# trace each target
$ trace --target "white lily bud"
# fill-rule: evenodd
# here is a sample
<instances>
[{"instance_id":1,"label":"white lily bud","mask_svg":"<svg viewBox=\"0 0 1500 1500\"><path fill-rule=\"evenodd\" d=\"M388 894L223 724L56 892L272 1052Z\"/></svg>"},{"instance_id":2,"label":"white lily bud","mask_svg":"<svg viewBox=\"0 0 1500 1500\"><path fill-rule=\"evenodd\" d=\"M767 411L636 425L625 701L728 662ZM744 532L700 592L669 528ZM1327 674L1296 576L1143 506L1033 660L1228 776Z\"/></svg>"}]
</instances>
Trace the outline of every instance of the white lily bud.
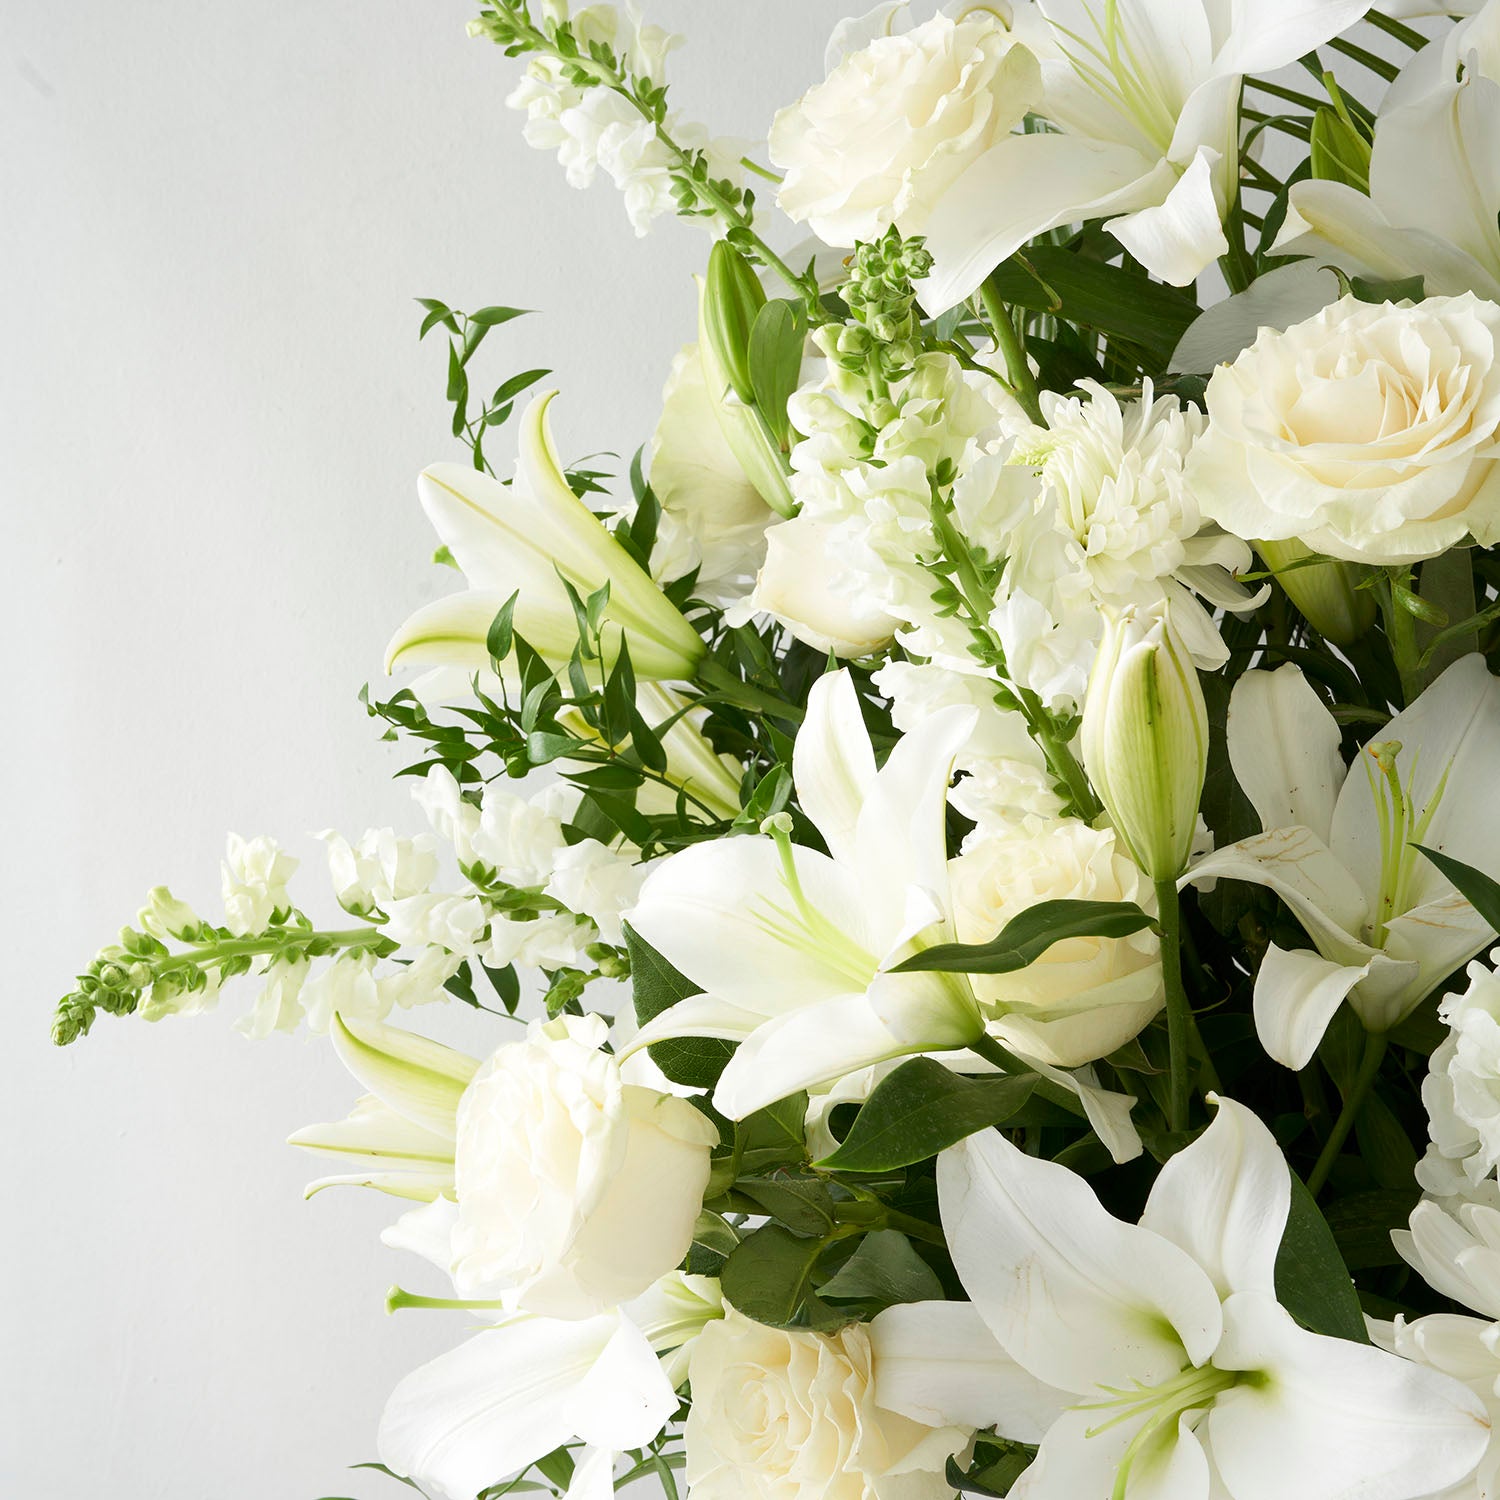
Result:
<instances>
[{"instance_id":1,"label":"white lily bud","mask_svg":"<svg viewBox=\"0 0 1500 1500\"><path fill-rule=\"evenodd\" d=\"M1188 863L1206 771L1208 732L1206 705L1191 656L1171 626L1167 613L1144 614L1131 610L1108 620L1086 696L1080 740L1085 768L1114 825L1143 870L1155 881L1175 879Z\"/></svg>"},{"instance_id":2,"label":"white lily bud","mask_svg":"<svg viewBox=\"0 0 1500 1500\"><path fill-rule=\"evenodd\" d=\"M1261 541L1253 545L1304 618L1330 643L1346 647L1364 635L1374 622L1377 607L1372 590L1357 585L1364 570L1359 565L1320 556L1297 540Z\"/></svg>"},{"instance_id":3,"label":"white lily bud","mask_svg":"<svg viewBox=\"0 0 1500 1500\"><path fill-rule=\"evenodd\" d=\"M535 399L522 416L516 477L509 487L466 466L451 463L432 466L419 478L419 495L431 521L468 580L469 589L419 609L399 630L387 649L387 672L400 663L484 668L489 665L488 632L500 608L519 591L513 618L516 631L551 663L565 665L577 641L577 622L562 579L586 599L607 583L611 587L602 630L605 659L612 659L624 634L637 676L644 679L690 678L705 650L702 640L656 585L571 490L556 456L547 421L550 392Z\"/></svg>"}]
</instances>

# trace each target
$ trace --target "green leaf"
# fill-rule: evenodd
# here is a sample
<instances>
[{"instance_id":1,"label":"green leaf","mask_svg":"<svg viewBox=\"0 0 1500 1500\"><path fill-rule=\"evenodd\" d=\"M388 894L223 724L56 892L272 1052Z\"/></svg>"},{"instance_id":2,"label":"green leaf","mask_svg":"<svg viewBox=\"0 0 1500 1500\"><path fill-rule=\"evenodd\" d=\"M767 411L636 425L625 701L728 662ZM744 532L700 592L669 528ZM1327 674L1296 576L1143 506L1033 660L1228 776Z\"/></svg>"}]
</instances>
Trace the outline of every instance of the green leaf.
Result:
<instances>
[{"instance_id":1,"label":"green leaf","mask_svg":"<svg viewBox=\"0 0 1500 1500\"><path fill-rule=\"evenodd\" d=\"M765 1178L740 1178L734 1185L734 1191L747 1197L771 1217L795 1234L802 1236L825 1236L836 1226L833 1199L827 1183L815 1176L798 1176L785 1173Z\"/></svg>"},{"instance_id":2,"label":"green leaf","mask_svg":"<svg viewBox=\"0 0 1500 1500\"><path fill-rule=\"evenodd\" d=\"M1057 942L1078 937L1123 938L1153 926L1153 919L1135 903L1064 900L1041 902L1012 919L997 937L984 944L944 944L928 948L892 968L891 972L933 971L978 974L1007 974L1027 967Z\"/></svg>"},{"instance_id":3,"label":"green leaf","mask_svg":"<svg viewBox=\"0 0 1500 1500\"><path fill-rule=\"evenodd\" d=\"M821 1240L797 1236L777 1224L757 1229L728 1256L719 1275L725 1300L748 1317L772 1327L833 1327L850 1321L849 1316L831 1309L812 1293L813 1269L824 1248Z\"/></svg>"},{"instance_id":4,"label":"green leaf","mask_svg":"<svg viewBox=\"0 0 1500 1500\"><path fill-rule=\"evenodd\" d=\"M946 1466L946 1479L955 1489L964 1493L995 1497L1007 1497L1012 1487L1036 1456L1036 1448L1005 1439L982 1437L975 1444L973 1463L966 1471L955 1457L949 1457Z\"/></svg>"},{"instance_id":5,"label":"green leaf","mask_svg":"<svg viewBox=\"0 0 1500 1500\"><path fill-rule=\"evenodd\" d=\"M1404 278L1384 280L1359 277L1349 277L1349 285L1353 296L1363 302L1378 304L1406 301L1421 302L1425 297L1425 278L1421 275Z\"/></svg>"},{"instance_id":6,"label":"green leaf","mask_svg":"<svg viewBox=\"0 0 1500 1500\"><path fill-rule=\"evenodd\" d=\"M735 1229L719 1214L705 1210L699 1214L694 1229L692 1242L726 1258L740 1243L739 1236Z\"/></svg>"},{"instance_id":7,"label":"green leaf","mask_svg":"<svg viewBox=\"0 0 1500 1500\"><path fill-rule=\"evenodd\" d=\"M1031 310L1054 313L1064 320L1123 337L1165 363L1200 310L1192 295L1063 247L1035 247L1003 264L993 273L995 286L1004 302Z\"/></svg>"},{"instance_id":8,"label":"green leaf","mask_svg":"<svg viewBox=\"0 0 1500 1500\"><path fill-rule=\"evenodd\" d=\"M531 310L499 306L487 306L469 314L468 319L470 323L488 327L499 325L526 314Z\"/></svg>"},{"instance_id":9,"label":"green leaf","mask_svg":"<svg viewBox=\"0 0 1500 1500\"><path fill-rule=\"evenodd\" d=\"M798 305L786 300L773 300L760 309L751 330L749 342L749 374L756 402L780 445L787 446L789 437L787 402L799 383L806 329Z\"/></svg>"},{"instance_id":10,"label":"green leaf","mask_svg":"<svg viewBox=\"0 0 1500 1500\"><path fill-rule=\"evenodd\" d=\"M486 640L487 652L497 672L502 664L511 654L514 643L513 617L520 590L513 593L497 613L488 630Z\"/></svg>"},{"instance_id":11,"label":"green leaf","mask_svg":"<svg viewBox=\"0 0 1500 1500\"><path fill-rule=\"evenodd\" d=\"M775 1165L804 1162L806 1158L805 1122L808 1098L804 1091L754 1112L735 1125L735 1149L742 1168L747 1174L754 1174Z\"/></svg>"},{"instance_id":12,"label":"green leaf","mask_svg":"<svg viewBox=\"0 0 1500 1500\"><path fill-rule=\"evenodd\" d=\"M918 1253L904 1234L891 1230L880 1230L864 1236L854 1254L830 1281L820 1287L820 1295L825 1298L874 1304L881 1308L903 1303L943 1299L944 1291L938 1276Z\"/></svg>"},{"instance_id":13,"label":"green leaf","mask_svg":"<svg viewBox=\"0 0 1500 1500\"><path fill-rule=\"evenodd\" d=\"M549 369L537 368L512 376L496 389L491 398L490 404L493 409L507 405L517 396L541 379L552 373Z\"/></svg>"},{"instance_id":14,"label":"green leaf","mask_svg":"<svg viewBox=\"0 0 1500 1500\"><path fill-rule=\"evenodd\" d=\"M964 1078L931 1058L915 1058L896 1069L878 1085L861 1109L845 1141L819 1165L822 1169L867 1172L885 1171L923 1161L972 1134L1007 1120L1028 1102L1037 1080L1034 1075L972 1079Z\"/></svg>"},{"instance_id":15,"label":"green leaf","mask_svg":"<svg viewBox=\"0 0 1500 1500\"><path fill-rule=\"evenodd\" d=\"M1438 851L1419 844L1414 846L1428 858L1474 908L1479 915L1495 932L1500 933L1500 884L1483 872Z\"/></svg>"},{"instance_id":16,"label":"green leaf","mask_svg":"<svg viewBox=\"0 0 1500 1500\"><path fill-rule=\"evenodd\" d=\"M1310 1192L1296 1175L1289 1173L1291 1188L1290 1212L1274 1268L1277 1298L1301 1325L1314 1332L1366 1344L1370 1342L1356 1290L1332 1233Z\"/></svg>"},{"instance_id":17,"label":"green leaf","mask_svg":"<svg viewBox=\"0 0 1500 1500\"><path fill-rule=\"evenodd\" d=\"M703 992L701 988L679 972L633 929L625 926L626 945L630 961L634 1005L638 1023L643 1025L681 1000ZM712 1089L734 1051L734 1044L720 1039L687 1037L662 1041L648 1048L648 1055L671 1081L693 1088Z\"/></svg>"}]
</instances>

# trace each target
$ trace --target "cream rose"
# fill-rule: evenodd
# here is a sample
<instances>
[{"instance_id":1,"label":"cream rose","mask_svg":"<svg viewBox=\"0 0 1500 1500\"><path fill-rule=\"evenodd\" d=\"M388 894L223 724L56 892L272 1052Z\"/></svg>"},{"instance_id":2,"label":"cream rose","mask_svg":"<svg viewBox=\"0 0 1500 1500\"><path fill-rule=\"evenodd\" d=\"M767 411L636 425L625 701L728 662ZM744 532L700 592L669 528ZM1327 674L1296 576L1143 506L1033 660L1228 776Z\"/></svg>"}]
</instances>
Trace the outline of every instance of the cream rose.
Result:
<instances>
[{"instance_id":1,"label":"cream rose","mask_svg":"<svg viewBox=\"0 0 1500 1500\"><path fill-rule=\"evenodd\" d=\"M971 1431L931 1427L876 1406L871 1342L865 1327L854 1325L833 1334L766 1328L728 1307L723 1321L710 1323L696 1339L689 1362L693 1405L685 1427L687 1481L692 1500L951 1500L952 1488L943 1477L946 1459L967 1444Z\"/></svg>"},{"instance_id":2,"label":"cream rose","mask_svg":"<svg viewBox=\"0 0 1500 1500\"><path fill-rule=\"evenodd\" d=\"M1103 1057L1136 1035L1163 1006L1158 939L1148 931L1123 939L1083 937L1057 943L1026 969L1007 975L974 976L972 982L993 1033L1026 1054L1055 1066L1072 1067ZM949 865L958 941L969 943L989 942L1014 916L1046 900L1067 899L1134 902L1154 913L1154 897L1149 883L1109 830L1097 830L1078 819L1031 819L1007 833L993 832L981 838Z\"/></svg>"},{"instance_id":3,"label":"cream rose","mask_svg":"<svg viewBox=\"0 0 1500 1500\"><path fill-rule=\"evenodd\" d=\"M512 1294L518 1309L569 1320L588 1317L642 1294L686 1256L709 1173L709 1153L719 1136L709 1121L686 1101L622 1082L616 1059L600 1049L608 1033L602 1017L565 1017L532 1024L524 1040L501 1046L475 1075L458 1105L455 1162L457 1216L451 1240L454 1281L464 1295Z\"/></svg>"},{"instance_id":4,"label":"cream rose","mask_svg":"<svg viewBox=\"0 0 1500 1500\"><path fill-rule=\"evenodd\" d=\"M1484 546L1500 540L1500 362L1496 360L1500 307L1469 294L1408 305L1373 305L1346 298L1285 332L1265 330L1249 349L1214 374L1207 388L1208 429L1188 460L1187 479L1204 514L1246 541L1297 539L1317 552L1349 561L1397 565L1436 556L1471 535Z\"/></svg>"},{"instance_id":5,"label":"cream rose","mask_svg":"<svg viewBox=\"0 0 1500 1500\"><path fill-rule=\"evenodd\" d=\"M1040 97L1040 67L1031 52L1016 43L996 4L954 15L942 14L901 35L883 35L842 59L825 80L775 117L769 137L770 158L787 173L776 201L793 220L807 223L829 245L844 246L875 239L894 222L906 236L922 233L933 208L957 177L995 142L1011 132Z\"/></svg>"}]
</instances>

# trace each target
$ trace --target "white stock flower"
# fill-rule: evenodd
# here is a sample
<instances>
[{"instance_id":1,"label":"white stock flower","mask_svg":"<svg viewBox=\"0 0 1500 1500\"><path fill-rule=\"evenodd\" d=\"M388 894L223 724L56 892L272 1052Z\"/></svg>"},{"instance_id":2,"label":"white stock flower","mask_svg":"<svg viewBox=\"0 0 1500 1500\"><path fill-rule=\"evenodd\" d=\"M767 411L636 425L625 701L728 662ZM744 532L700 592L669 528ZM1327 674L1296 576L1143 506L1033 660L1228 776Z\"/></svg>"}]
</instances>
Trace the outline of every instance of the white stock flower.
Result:
<instances>
[{"instance_id":1,"label":"white stock flower","mask_svg":"<svg viewBox=\"0 0 1500 1500\"><path fill-rule=\"evenodd\" d=\"M479 897L429 892L388 902L385 932L404 948L420 948L433 945L467 958L476 954L488 920L488 910Z\"/></svg>"},{"instance_id":2,"label":"white stock flower","mask_svg":"<svg viewBox=\"0 0 1500 1500\"><path fill-rule=\"evenodd\" d=\"M1018 125L1041 91L1036 59L1016 42L1009 25L1009 6L1002 4L964 6L956 16L942 13L904 33L877 35L865 45L831 61L830 74L797 103L778 112L768 137L771 160L785 172L776 203L793 221L806 222L826 244L844 247L877 239L893 222L906 237L921 234L935 205L971 162Z\"/></svg>"},{"instance_id":3,"label":"white stock flower","mask_svg":"<svg viewBox=\"0 0 1500 1500\"><path fill-rule=\"evenodd\" d=\"M1283 899L1315 945L1312 950L1269 946L1255 980L1253 1007L1258 1035L1269 1056L1293 1069L1307 1065L1339 1004L1347 998L1368 1030L1384 1033L1403 1018L1453 970L1473 957L1494 935L1486 922L1414 846L1431 847L1494 876L1500 875L1500 805L1493 793L1500 770L1500 682L1488 673L1483 656L1472 654L1454 664L1386 727L1353 767L1346 769L1340 753L1341 729L1296 666L1245 673L1233 689L1228 717L1228 751L1234 774L1259 816L1264 832L1216 851L1192 866L1183 883L1226 877L1264 886Z\"/></svg>"},{"instance_id":4,"label":"white stock flower","mask_svg":"<svg viewBox=\"0 0 1500 1500\"><path fill-rule=\"evenodd\" d=\"M1210 424L1189 462L1188 478L1206 515L1246 540L1296 538L1318 553L1355 562L1397 565L1435 556L1471 536L1486 545L1500 539L1500 363L1500 307L1467 294L1409 305L1367 304L1348 297L1283 333L1267 330L1235 362L1214 372L1206 396Z\"/></svg>"},{"instance_id":5,"label":"white stock flower","mask_svg":"<svg viewBox=\"0 0 1500 1500\"><path fill-rule=\"evenodd\" d=\"M1449 1026L1449 1034L1432 1054L1422 1091L1433 1151L1460 1171L1466 1188L1484 1181L1500 1166L1500 976L1477 959L1468 966L1469 985L1465 990L1447 995L1439 1006L1439 1018ZM1500 949L1490 954L1491 965L1500 961Z\"/></svg>"},{"instance_id":6,"label":"white stock flower","mask_svg":"<svg viewBox=\"0 0 1500 1500\"><path fill-rule=\"evenodd\" d=\"M881 1342L881 1356L897 1362L901 1380L882 1393L904 1411L993 1422L1001 1434L1041 1443L1037 1457L1010 1491L1015 1500L1067 1500L1114 1495L1198 1500L1322 1500L1335 1495L1369 1500L1413 1500L1461 1479L1480 1461L1489 1434L1483 1406L1464 1385L1376 1348L1304 1331L1276 1299L1275 1264L1289 1209L1289 1170L1269 1131L1250 1110L1220 1097L1211 1127L1162 1167L1137 1226L1109 1215L1084 1181L1060 1164L1028 1156L993 1130L974 1135L939 1156L938 1189L944 1227L956 1269L993 1341L987 1360L972 1321L961 1340L912 1343L928 1304L915 1304Z\"/></svg>"},{"instance_id":7,"label":"white stock flower","mask_svg":"<svg viewBox=\"0 0 1500 1500\"><path fill-rule=\"evenodd\" d=\"M498 778L487 783L481 792L478 825L469 838L475 859L493 868L503 882L519 887L546 886L566 845L563 823L575 812L580 796L579 789L557 781L525 796Z\"/></svg>"},{"instance_id":8,"label":"white stock flower","mask_svg":"<svg viewBox=\"0 0 1500 1500\"><path fill-rule=\"evenodd\" d=\"M225 926L237 937L265 932L276 914L288 912L292 907L285 887L300 861L283 851L275 840L265 835L248 840L230 833L227 842L226 858L222 865L222 895L225 911Z\"/></svg>"},{"instance_id":9,"label":"white stock flower","mask_svg":"<svg viewBox=\"0 0 1500 1500\"><path fill-rule=\"evenodd\" d=\"M376 974L376 961L371 953L365 950L342 954L317 970L303 982L300 997L308 1030L318 1035L327 1032L336 1014L352 1020L381 1020L391 1009L391 997L381 991Z\"/></svg>"},{"instance_id":10,"label":"white stock flower","mask_svg":"<svg viewBox=\"0 0 1500 1500\"><path fill-rule=\"evenodd\" d=\"M354 846L337 831L328 830L319 835L325 846L332 881L339 904L349 912L363 916L389 902L423 894L438 871L433 841L428 835L415 838L398 837L391 828L367 831Z\"/></svg>"},{"instance_id":11,"label":"white stock flower","mask_svg":"<svg viewBox=\"0 0 1500 1500\"><path fill-rule=\"evenodd\" d=\"M662 398L662 411L651 442L649 472L652 489L661 507L656 553L671 560L660 576L672 580L697 568L696 595L713 603L728 604L748 593L765 555L765 529L776 517L742 468L724 434L705 376L698 343L687 345L675 356Z\"/></svg>"},{"instance_id":12,"label":"white stock flower","mask_svg":"<svg viewBox=\"0 0 1500 1500\"><path fill-rule=\"evenodd\" d=\"M1075 937L1053 945L1036 962L1011 975L973 975L972 982L990 1032L1020 1053L1060 1067L1074 1067L1108 1055L1138 1033L1163 1006L1158 939L1148 931L1121 939ZM1008 832L993 832L972 840L950 867L957 941L988 943L1015 917L1040 902L1063 899L1134 902L1154 914L1152 888L1109 830L1096 830L1078 819L1032 820Z\"/></svg>"},{"instance_id":13,"label":"white stock flower","mask_svg":"<svg viewBox=\"0 0 1500 1500\"><path fill-rule=\"evenodd\" d=\"M399 629L387 647L386 671L401 663L484 671L490 666L487 637L498 611L518 592L513 618L515 629L555 666L568 662L579 631L564 581L586 598L608 582L610 590L602 634L606 656L617 654L622 634L628 639L631 660L640 678L688 677L705 649L702 640L656 585L569 488L552 441L547 414L554 391L534 398L521 417L516 476L509 486L465 465L436 464L419 476L418 494L431 522L467 578L468 589L418 609Z\"/></svg>"},{"instance_id":14,"label":"white stock flower","mask_svg":"<svg viewBox=\"0 0 1500 1500\"><path fill-rule=\"evenodd\" d=\"M275 961L262 974L263 986L250 1012L236 1020L234 1028L252 1040L264 1040L275 1032L291 1033L296 1030L304 1015L300 994L311 966L306 959Z\"/></svg>"},{"instance_id":15,"label":"white stock flower","mask_svg":"<svg viewBox=\"0 0 1500 1500\"><path fill-rule=\"evenodd\" d=\"M491 921L489 946L485 960L491 967L502 968L514 963L550 970L589 967L586 950L599 937L591 922L582 922L571 913L548 913L534 919L507 920L498 915Z\"/></svg>"},{"instance_id":16,"label":"white stock flower","mask_svg":"<svg viewBox=\"0 0 1500 1500\"><path fill-rule=\"evenodd\" d=\"M445 944L434 944L422 948L410 962L396 963L375 978L381 1015L388 1014L393 1009L407 1009L437 1002L446 1002L450 997L444 985L458 972L467 954L462 951L454 952Z\"/></svg>"},{"instance_id":17,"label":"white stock flower","mask_svg":"<svg viewBox=\"0 0 1500 1500\"><path fill-rule=\"evenodd\" d=\"M1340 182L1309 180L1292 185L1287 218L1274 248L1279 252L1310 255L1355 274L1395 280L1421 274L1427 293L1457 295L1469 291L1500 302L1500 179L1493 144L1500 131L1500 5L1491 0L1485 5L1442 5L1441 10L1477 12L1414 54L1388 92L1377 118L1370 163L1368 195Z\"/></svg>"},{"instance_id":18,"label":"white stock flower","mask_svg":"<svg viewBox=\"0 0 1500 1500\"><path fill-rule=\"evenodd\" d=\"M1175 622L1198 665L1209 671L1222 665L1228 656L1210 613L1212 606L1243 610L1261 602L1233 580L1254 561L1248 545L1208 524L1184 475L1189 457L1204 428L1204 417L1169 396L1154 400L1149 382L1142 397L1124 404L1098 384L1085 382L1082 396L1042 395L1047 426L1018 431L1009 462L1036 471L1041 485L1012 499L995 549L1008 555L995 621L1013 676L1058 710L1069 711L1081 701L1108 611L1153 610L1170 601ZM970 481L960 480L956 500Z\"/></svg>"},{"instance_id":19,"label":"white stock flower","mask_svg":"<svg viewBox=\"0 0 1500 1500\"><path fill-rule=\"evenodd\" d=\"M949 1500L953 1490L944 1477L945 1461L969 1442L973 1432L954 1425L921 1423L877 1405L877 1376L868 1330L857 1323L830 1334L760 1325L730 1308L698 1336L689 1359L693 1403L685 1426L686 1480L694 1500L900 1500Z\"/></svg>"},{"instance_id":20,"label":"white stock flower","mask_svg":"<svg viewBox=\"0 0 1500 1500\"><path fill-rule=\"evenodd\" d=\"M546 892L572 911L591 919L605 943L623 945L621 915L635 904L648 868L639 862L636 848L614 849L594 839L585 839L560 851Z\"/></svg>"},{"instance_id":21,"label":"white stock flower","mask_svg":"<svg viewBox=\"0 0 1500 1500\"><path fill-rule=\"evenodd\" d=\"M687 1255L709 1173L709 1153L719 1134L708 1119L684 1100L621 1082L617 1059L600 1050L608 1032L602 1017L565 1017L530 1025L525 1040L500 1046L475 1075L458 1106L455 1174L458 1210L452 1236L454 1282L462 1295L506 1295L509 1306L562 1318L586 1318L643 1293Z\"/></svg>"},{"instance_id":22,"label":"white stock flower","mask_svg":"<svg viewBox=\"0 0 1500 1500\"><path fill-rule=\"evenodd\" d=\"M1038 235L1059 226L1103 218L1107 228L1153 275L1186 286L1228 248L1221 224L1239 166L1239 99L1243 75L1280 69L1338 34L1366 10L1365 0L1262 0L1252 7L1207 0L1038 0L1017 22L1017 37L1040 58L1044 93L1034 110L1058 128L1053 132L1006 135L983 154L953 183L927 222L928 245L937 264L922 288L923 304L935 314L970 297L991 269Z\"/></svg>"}]
</instances>

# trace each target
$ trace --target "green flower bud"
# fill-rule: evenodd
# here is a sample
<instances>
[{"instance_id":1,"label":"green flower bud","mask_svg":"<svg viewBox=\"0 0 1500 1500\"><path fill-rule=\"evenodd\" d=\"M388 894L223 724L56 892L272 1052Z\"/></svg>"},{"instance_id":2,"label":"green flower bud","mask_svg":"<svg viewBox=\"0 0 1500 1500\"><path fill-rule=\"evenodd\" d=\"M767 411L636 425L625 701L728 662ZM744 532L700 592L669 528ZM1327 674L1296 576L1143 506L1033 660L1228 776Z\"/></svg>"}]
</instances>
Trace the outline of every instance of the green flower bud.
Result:
<instances>
[{"instance_id":1,"label":"green flower bud","mask_svg":"<svg viewBox=\"0 0 1500 1500\"><path fill-rule=\"evenodd\" d=\"M1206 771L1208 728L1206 707L1196 667L1165 614L1141 615L1129 611L1108 621L1087 691L1080 736L1084 767L1111 820L1143 871L1155 881L1175 879L1188 863Z\"/></svg>"},{"instance_id":2,"label":"green flower bud","mask_svg":"<svg viewBox=\"0 0 1500 1500\"><path fill-rule=\"evenodd\" d=\"M767 299L758 279L746 259L727 241L721 240L713 245L709 258L703 307L703 331L706 346L736 395L747 404L755 400L749 357L750 334L758 314Z\"/></svg>"},{"instance_id":3,"label":"green flower bud","mask_svg":"<svg viewBox=\"0 0 1500 1500\"><path fill-rule=\"evenodd\" d=\"M1368 194L1372 142L1345 112L1330 106L1322 106L1314 116L1310 137L1310 163L1313 178L1347 185L1364 194Z\"/></svg>"}]
</instances>

